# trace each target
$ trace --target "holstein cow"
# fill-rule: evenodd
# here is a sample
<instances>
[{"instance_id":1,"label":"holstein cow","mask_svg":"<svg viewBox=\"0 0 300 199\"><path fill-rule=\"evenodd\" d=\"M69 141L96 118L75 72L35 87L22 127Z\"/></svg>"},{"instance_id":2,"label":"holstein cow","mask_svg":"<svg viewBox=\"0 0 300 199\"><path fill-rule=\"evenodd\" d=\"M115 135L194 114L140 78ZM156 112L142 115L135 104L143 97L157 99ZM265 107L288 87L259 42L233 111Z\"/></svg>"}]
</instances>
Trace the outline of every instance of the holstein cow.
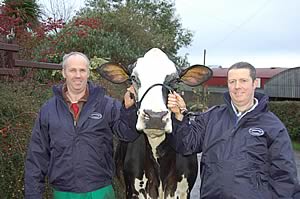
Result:
<instances>
[{"instance_id":1,"label":"holstein cow","mask_svg":"<svg viewBox=\"0 0 300 199\"><path fill-rule=\"evenodd\" d=\"M207 67L200 65L195 65L183 70L179 68L170 60L166 54L159 49L153 48L146 53L144 57L140 58L133 64L125 68L119 64L109 63L104 64L98 68L98 72L105 78L114 83L122 83L129 79L132 83L136 92L137 119L136 126L136 130L144 132L132 143L125 143L121 142L117 148L116 155L117 173L118 169L122 168L126 187L126 196L128 199L135 198L147 198L155 199L159 198L164 199L178 198L182 199L189 198L189 196L197 176L198 167L196 154L188 156L184 156L177 153L169 146L167 134L172 132L172 126L171 113L166 106L167 100L167 94L173 90L174 85L180 81L190 86L196 86L209 79L213 72Z\"/></svg>"}]
</instances>

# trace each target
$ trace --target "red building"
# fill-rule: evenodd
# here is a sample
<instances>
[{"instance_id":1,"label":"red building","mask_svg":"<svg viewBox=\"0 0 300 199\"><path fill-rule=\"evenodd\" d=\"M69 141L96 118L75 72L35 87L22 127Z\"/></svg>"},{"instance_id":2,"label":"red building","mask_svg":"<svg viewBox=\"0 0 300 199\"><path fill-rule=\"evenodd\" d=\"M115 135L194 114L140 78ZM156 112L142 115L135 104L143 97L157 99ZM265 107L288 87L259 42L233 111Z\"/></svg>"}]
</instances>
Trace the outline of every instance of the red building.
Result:
<instances>
[{"instance_id":1,"label":"red building","mask_svg":"<svg viewBox=\"0 0 300 199\"><path fill-rule=\"evenodd\" d=\"M213 77L205 83L206 86L211 87L227 87L227 72L228 68L211 68L213 71ZM266 82L270 79L275 75L289 68L257 68L256 71L257 71L256 75L259 82L258 87L259 88L263 89Z\"/></svg>"}]
</instances>

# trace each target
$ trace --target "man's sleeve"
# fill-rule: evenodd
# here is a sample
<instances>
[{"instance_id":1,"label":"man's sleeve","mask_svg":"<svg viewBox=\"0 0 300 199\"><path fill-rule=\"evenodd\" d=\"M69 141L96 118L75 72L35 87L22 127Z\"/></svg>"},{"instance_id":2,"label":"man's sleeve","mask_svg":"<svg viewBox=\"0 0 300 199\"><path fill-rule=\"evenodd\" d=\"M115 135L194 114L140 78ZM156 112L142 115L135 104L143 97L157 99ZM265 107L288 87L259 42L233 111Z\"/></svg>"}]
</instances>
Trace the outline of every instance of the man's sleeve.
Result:
<instances>
[{"instance_id":1,"label":"man's sleeve","mask_svg":"<svg viewBox=\"0 0 300 199\"><path fill-rule=\"evenodd\" d=\"M272 191L273 198L284 198L288 199L292 198L293 193L297 191L296 190L298 185L297 172L296 166L294 158L294 154L290 138L286 129L282 129L274 140L271 144L269 149L270 165L270 184Z\"/></svg>"},{"instance_id":2,"label":"man's sleeve","mask_svg":"<svg viewBox=\"0 0 300 199\"><path fill-rule=\"evenodd\" d=\"M189 155L193 153L198 153L202 152L202 146L204 138L205 130L205 123L204 114L200 114L193 115L189 115L184 117L183 121L178 121L174 116L172 119L173 126L173 130L170 136L169 137L169 142L172 147L178 152L185 155Z\"/></svg>"},{"instance_id":3,"label":"man's sleeve","mask_svg":"<svg viewBox=\"0 0 300 199\"><path fill-rule=\"evenodd\" d=\"M137 115L136 111L137 111L135 106L129 107L131 108L126 109L123 104L115 100L115 103L114 103L112 112L114 116L113 117L113 130L115 134L120 140L130 142L135 140L140 134L136 129Z\"/></svg>"},{"instance_id":4,"label":"man's sleeve","mask_svg":"<svg viewBox=\"0 0 300 199\"><path fill-rule=\"evenodd\" d=\"M25 199L42 199L45 186L45 176L47 175L47 171L50 157L49 150L49 139L47 131L46 132L47 127L43 126L41 120L41 112L37 119L36 119L31 138L27 153L25 165L25 183L24 181L25 187Z\"/></svg>"}]
</instances>

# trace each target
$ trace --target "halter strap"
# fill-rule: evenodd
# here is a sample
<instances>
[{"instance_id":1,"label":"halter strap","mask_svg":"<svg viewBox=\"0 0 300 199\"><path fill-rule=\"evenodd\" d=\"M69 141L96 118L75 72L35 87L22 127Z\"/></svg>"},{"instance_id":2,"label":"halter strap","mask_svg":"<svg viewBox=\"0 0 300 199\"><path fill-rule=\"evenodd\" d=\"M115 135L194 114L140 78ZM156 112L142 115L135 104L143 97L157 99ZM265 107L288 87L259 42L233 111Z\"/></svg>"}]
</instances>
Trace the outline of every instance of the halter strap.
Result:
<instances>
[{"instance_id":1,"label":"halter strap","mask_svg":"<svg viewBox=\"0 0 300 199\"><path fill-rule=\"evenodd\" d=\"M155 83L157 84L154 84L147 89L141 98L140 101L136 101L136 105L138 110L139 110L142 102L147 93L154 87L159 86L161 86L167 89L170 93L175 91L174 90L172 87L171 87L165 84L159 83Z\"/></svg>"}]
</instances>

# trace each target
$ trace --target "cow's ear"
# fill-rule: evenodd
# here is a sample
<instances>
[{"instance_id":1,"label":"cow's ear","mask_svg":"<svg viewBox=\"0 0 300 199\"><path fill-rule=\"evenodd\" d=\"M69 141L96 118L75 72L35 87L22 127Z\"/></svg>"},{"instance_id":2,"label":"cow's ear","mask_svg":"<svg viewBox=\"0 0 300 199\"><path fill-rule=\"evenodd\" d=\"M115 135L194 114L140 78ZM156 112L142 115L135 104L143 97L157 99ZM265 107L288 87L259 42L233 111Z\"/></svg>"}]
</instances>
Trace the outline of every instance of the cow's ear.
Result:
<instances>
[{"instance_id":1,"label":"cow's ear","mask_svg":"<svg viewBox=\"0 0 300 199\"><path fill-rule=\"evenodd\" d=\"M213 73L211 69L205 66L201 65L193 65L181 71L180 76L180 80L185 84L189 86L197 86L203 83L209 79L211 78Z\"/></svg>"},{"instance_id":2,"label":"cow's ear","mask_svg":"<svg viewBox=\"0 0 300 199\"><path fill-rule=\"evenodd\" d=\"M125 82L129 77L128 71L125 67L120 64L118 64L109 62L103 64L96 69L99 74L104 78L112 82L113 83L119 84Z\"/></svg>"}]
</instances>

